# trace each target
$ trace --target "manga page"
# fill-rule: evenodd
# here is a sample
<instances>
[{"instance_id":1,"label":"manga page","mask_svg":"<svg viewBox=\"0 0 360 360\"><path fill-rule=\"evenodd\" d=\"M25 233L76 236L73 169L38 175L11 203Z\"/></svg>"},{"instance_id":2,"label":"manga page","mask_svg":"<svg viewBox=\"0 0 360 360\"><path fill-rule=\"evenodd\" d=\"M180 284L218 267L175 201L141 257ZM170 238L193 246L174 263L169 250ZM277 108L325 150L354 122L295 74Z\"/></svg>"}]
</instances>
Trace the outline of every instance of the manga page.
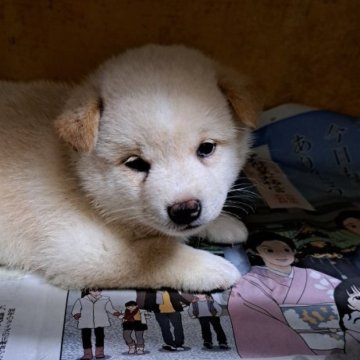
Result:
<instances>
[{"instance_id":1,"label":"manga page","mask_svg":"<svg viewBox=\"0 0 360 360\"><path fill-rule=\"evenodd\" d=\"M278 356L291 354L339 356L358 358L360 351L360 164L358 145L360 126L358 119L327 111L287 106L283 106L263 114L259 128L254 133L254 148L244 172L247 182L242 178L243 188L250 189L256 196L256 211L250 214L234 211L244 219L249 229L249 237L242 250L248 255L249 265L242 278L231 290L228 309L232 322L238 353L243 358Z\"/></svg>"},{"instance_id":2,"label":"manga page","mask_svg":"<svg viewBox=\"0 0 360 360\"><path fill-rule=\"evenodd\" d=\"M233 359L238 358L232 332L231 322L226 308L228 293L204 294L188 294L169 289L136 291L136 290L121 291L100 289L87 289L87 291L74 291L70 292L67 305L66 318L61 360L78 359L87 354L89 358L102 356L116 360L133 355L143 355L147 359L159 360L173 358L210 359Z\"/></svg>"}]
</instances>

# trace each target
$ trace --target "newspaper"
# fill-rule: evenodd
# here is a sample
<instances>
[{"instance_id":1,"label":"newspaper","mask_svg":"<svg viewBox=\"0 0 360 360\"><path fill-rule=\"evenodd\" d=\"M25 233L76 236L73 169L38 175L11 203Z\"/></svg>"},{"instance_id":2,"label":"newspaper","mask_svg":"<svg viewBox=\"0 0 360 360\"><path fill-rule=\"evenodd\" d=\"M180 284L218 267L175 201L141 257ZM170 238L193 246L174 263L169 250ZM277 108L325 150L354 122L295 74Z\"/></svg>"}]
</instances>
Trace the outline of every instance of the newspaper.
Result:
<instances>
[{"instance_id":1,"label":"newspaper","mask_svg":"<svg viewBox=\"0 0 360 360\"><path fill-rule=\"evenodd\" d=\"M118 290L102 289L82 289L67 291L51 286L36 274L27 274L0 269L0 360L35 359L63 360L103 358L116 360L140 355L149 360L176 359L269 359L273 360L358 359L360 352L360 198L359 188L360 162L356 141L359 137L359 126L355 119L342 115L295 105L287 105L264 112L259 127L254 133L254 148L248 163L238 181L244 191L234 194L229 209L236 216L243 218L251 231L247 245L226 246L214 244L195 238L189 240L191 246L206 249L233 262L244 275L239 282L226 291L213 293L186 293L173 289ZM238 195L239 207L232 203Z\"/></svg>"},{"instance_id":2,"label":"newspaper","mask_svg":"<svg viewBox=\"0 0 360 360\"><path fill-rule=\"evenodd\" d=\"M35 359L60 359L62 337L67 296L67 292L45 283L40 277L33 274L25 274L0 268L0 360Z\"/></svg>"}]
</instances>

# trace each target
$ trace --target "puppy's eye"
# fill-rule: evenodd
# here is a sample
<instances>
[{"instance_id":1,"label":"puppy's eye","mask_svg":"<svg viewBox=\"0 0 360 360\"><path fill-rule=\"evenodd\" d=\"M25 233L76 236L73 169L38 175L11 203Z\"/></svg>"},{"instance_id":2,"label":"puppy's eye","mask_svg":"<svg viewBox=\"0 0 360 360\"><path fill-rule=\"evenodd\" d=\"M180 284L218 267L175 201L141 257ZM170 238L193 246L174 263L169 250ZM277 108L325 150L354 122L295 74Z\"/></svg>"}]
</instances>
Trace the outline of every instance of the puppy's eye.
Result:
<instances>
[{"instance_id":1,"label":"puppy's eye","mask_svg":"<svg viewBox=\"0 0 360 360\"><path fill-rule=\"evenodd\" d=\"M216 143L213 141L209 140L200 144L197 150L197 156L201 158L204 158L208 157L213 154L216 148Z\"/></svg>"},{"instance_id":2,"label":"puppy's eye","mask_svg":"<svg viewBox=\"0 0 360 360\"><path fill-rule=\"evenodd\" d=\"M133 170L140 172L149 172L151 165L147 162L141 158L137 156L130 156L124 163L124 165Z\"/></svg>"}]
</instances>

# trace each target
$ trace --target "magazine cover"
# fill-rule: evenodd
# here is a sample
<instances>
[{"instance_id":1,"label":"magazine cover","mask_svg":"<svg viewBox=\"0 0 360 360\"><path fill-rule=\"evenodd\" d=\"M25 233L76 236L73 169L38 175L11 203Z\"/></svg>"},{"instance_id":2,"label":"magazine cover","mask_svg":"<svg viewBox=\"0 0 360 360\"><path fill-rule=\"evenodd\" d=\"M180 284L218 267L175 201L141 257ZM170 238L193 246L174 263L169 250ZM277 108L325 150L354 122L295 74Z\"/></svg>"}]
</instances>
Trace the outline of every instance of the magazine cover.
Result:
<instances>
[{"instance_id":1,"label":"magazine cover","mask_svg":"<svg viewBox=\"0 0 360 360\"><path fill-rule=\"evenodd\" d=\"M358 119L331 112L286 105L263 113L259 127L254 133L254 146L248 162L236 185L228 203L228 211L245 220L250 232L248 240L243 246L216 249L236 264L244 276L231 290L228 307L239 356L243 358L262 358L294 354L331 356L337 353L357 357L360 352L360 291L360 153L358 145L360 126ZM196 239L192 243L211 250L216 246Z\"/></svg>"}]
</instances>

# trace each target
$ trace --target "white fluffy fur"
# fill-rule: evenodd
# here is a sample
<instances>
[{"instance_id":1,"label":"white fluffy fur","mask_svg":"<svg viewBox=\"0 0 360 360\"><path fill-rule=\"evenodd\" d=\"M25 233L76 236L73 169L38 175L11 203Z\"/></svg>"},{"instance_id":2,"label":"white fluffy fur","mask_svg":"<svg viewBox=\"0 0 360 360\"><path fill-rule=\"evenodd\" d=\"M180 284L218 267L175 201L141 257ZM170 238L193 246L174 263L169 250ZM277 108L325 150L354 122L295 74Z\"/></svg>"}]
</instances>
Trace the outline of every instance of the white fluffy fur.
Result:
<instances>
[{"instance_id":1,"label":"white fluffy fur","mask_svg":"<svg viewBox=\"0 0 360 360\"><path fill-rule=\"evenodd\" d=\"M178 46L167 47L147 46L129 51L106 62L82 83L74 87L66 84L47 82L20 83L0 82L0 263L32 271L39 270L53 283L65 287L99 286L104 287L159 287L166 286L191 290L204 290L229 287L239 278L239 272L224 259L206 252L190 248L177 238L204 231L212 240L228 242L243 240L247 235L243 224L220 215L227 194L246 158L248 143L248 130L234 115L226 96L227 84L221 89L217 64L197 51ZM191 198L200 199L202 204L201 216L196 222L197 230L186 230L171 223L166 210L168 205ZM128 168L123 162L131 156L140 156L151 164L150 172L139 172ZM218 143L214 154L204 159L197 157L196 151L200 143L210 139ZM244 117L252 104L251 99L244 106ZM104 109L102 113L99 108L99 98L103 101ZM233 102L234 91L227 97ZM244 86L243 98L248 97Z\"/></svg>"}]
</instances>

